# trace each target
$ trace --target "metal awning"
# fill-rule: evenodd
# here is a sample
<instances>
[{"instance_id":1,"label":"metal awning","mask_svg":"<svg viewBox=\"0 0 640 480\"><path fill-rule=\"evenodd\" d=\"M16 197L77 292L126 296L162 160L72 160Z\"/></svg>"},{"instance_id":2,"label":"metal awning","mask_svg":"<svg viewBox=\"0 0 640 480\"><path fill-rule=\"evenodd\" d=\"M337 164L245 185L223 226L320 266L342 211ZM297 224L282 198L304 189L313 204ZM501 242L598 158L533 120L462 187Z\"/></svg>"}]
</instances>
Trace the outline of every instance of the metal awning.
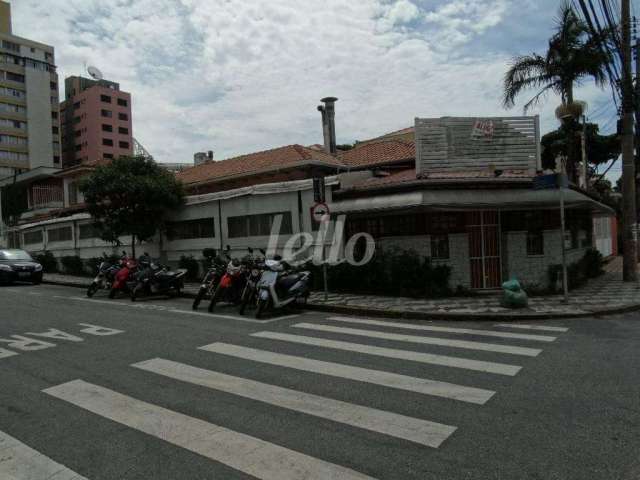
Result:
<instances>
[{"instance_id":1,"label":"metal awning","mask_svg":"<svg viewBox=\"0 0 640 480\"><path fill-rule=\"evenodd\" d=\"M541 190L515 189L490 190L486 189L444 189L442 190L427 190L374 196L362 198L333 201L329 206L331 213L338 213L374 212L414 208L419 208L447 210L519 210L559 208L559 189ZM565 189L565 208L584 208L592 210L595 214L604 215L615 215L613 209L575 190Z\"/></svg>"}]
</instances>

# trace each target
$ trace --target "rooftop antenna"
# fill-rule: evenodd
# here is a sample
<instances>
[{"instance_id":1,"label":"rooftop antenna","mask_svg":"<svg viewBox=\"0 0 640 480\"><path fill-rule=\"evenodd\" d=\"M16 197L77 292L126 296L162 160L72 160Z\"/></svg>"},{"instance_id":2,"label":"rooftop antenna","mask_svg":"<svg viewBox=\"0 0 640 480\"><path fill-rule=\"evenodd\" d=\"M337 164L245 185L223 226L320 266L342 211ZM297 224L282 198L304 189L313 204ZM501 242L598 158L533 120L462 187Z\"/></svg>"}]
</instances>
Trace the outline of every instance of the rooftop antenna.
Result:
<instances>
[{"instance_id":1,"label":"rooftop antenna","mask_svg":"<svg viewBox=\"0 0 640 480\"><path fill-rule=\"evenodd\" d=\"M93 79L97 80L101 80L103 79L103 75L102 73L97 67L93 66L88 66L86 69L88 73Z\"/></svg>"}]
</instances>

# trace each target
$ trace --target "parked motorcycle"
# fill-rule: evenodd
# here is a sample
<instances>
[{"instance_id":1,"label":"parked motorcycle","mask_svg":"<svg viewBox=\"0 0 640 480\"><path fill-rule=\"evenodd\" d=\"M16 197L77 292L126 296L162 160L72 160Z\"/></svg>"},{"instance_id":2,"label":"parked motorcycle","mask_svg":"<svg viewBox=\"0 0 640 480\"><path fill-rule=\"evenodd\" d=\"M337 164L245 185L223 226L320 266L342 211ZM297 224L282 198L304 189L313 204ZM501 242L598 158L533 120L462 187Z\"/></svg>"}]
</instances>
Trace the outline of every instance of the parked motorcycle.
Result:
<instances>
[{"instance_id":1,"label":"parked motorcycle","mask_svg":"<svg viewBox=\"0 0 640 480\"><path fill-rule=\"evenodd\" d=\"M265 268L257 284L258 294L255 318L259 319L269 307L276 309L282 308L295 302L306 301L309 295L309 286L311 273L308 271L294 271L279 257L265 261Z\"/></svg>"},{"instance_id":2,"label":"parked motorcycle","mask_svg":"<svg viewBox=\"0 0 640 480\"><path fill-rule=\"evenodd\" d=\"M257 301L257 285L261 277L264 267L264 258L258 258L252 258L247 262L247 266L245 274L246 276L246 281L241 296L239 311L241 315L244 313L248 305L256 305ZM253 255L253 250L249 248L250 255ZM265 251L260 249L261 253L265 256Z\"/></svg>"},{"instance_id":3,"label":"parked motorcycle","mask_svg":"<svg viewBox=\"0 0 640 480\"><path fill-rule=\"evenodd\" d=\"M194 300L192 307L193 310L197 310L202 300L207 296L212 297L213 294L221 278L224 274L226 269L226 262L216 254L215 250L212 249L210 258L208 256L210 265L202 281L201 286Z\"/></svg>"},{"instance_id":4,"label":"parked motorcycle","mask_svg":"<svg viewBox=\"0 0 640 480\"><path fill-rule=\"evenodd\" d=\"M147 268L145 268L136 275L136 284L131 290L131 301L135 301L141 294L146 296L155 295L179 296L184 286L184 277L187 272L186 268L173 271L166 267L153 262L150 262Z\"/></svg>"},{"instance_id":5,"label":"parked motorcycle","mask_svg":"<svg viewBox=\"0 0 640 480\"><path fill-rule=\"evenodd\" d=\"M230 248L228 245L225 254L229 260L225 272L213 293L208 309L209 312L213 312L217 303L222 302L227 302L236 305L240 302L240 298L243 290L245 281L244 271L246 267L236 258L230 258L229 253Z\"/></svg>"},{"instance_id":6,"label":"parked motorcycle","mask_svg":"<svg viewBox=\"0 0 640 480\"><path fill-rule=\"evenodd\" d=\"M91 298L99 289L110 289L117 273L120 270L122 259L117 263L112 262L107 254L103 252L103 259L97 267L97 275L87 289L87 297ZM123 252L123 259L127 254Z\"/></svg>"},{"instance_id":7,"label":"parked motorcycle","mask_svg":"<svg viewBox=\"0 0 640 480\"><path fill-rule=\"evenodd\" d=\"M129 293L132 286L132 279L137 271L138 269L138 262L133 258L125 257L121 261L121 266L115 275L115 277L110 289L109 298L111 299L115 298L118 292Z\"/></svg>"}]
</instances>

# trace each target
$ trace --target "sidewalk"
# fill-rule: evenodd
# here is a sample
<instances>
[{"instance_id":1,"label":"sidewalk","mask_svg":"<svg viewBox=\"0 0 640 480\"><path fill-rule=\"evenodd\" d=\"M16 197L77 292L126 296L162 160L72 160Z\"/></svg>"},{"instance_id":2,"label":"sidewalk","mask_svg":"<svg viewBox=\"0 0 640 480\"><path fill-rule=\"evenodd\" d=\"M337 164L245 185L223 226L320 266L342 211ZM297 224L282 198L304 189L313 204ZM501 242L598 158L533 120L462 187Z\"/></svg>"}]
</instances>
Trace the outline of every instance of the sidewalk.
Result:
<instances>
[{"instance_id":1,"label":"sidewalk","mask_svg":"<svg viewBox=\"0 0 640 480\"><path fill-rule=\"evenodd\" d=\"M529 297L529 308L515 310L505 308L500 305L500 294L489 294L472 297L450 297L439 299L423 299L330 293L326 302L322 292L313 292L309 300L309 308L337 312L412 318L442 318L473 319L502 317L519 319L586 317L592 315L611 314L640 309L640 283L627 283L622 281L622 258L617 257L605 266L605 274L588 282L585 286L570 292L568 304L563 303L563 295Z\"/></svg>"},{"instance_id":2,"label":"sidewalk","mask_svg":"<svg viewBox=\"0 0 640 480\"><path fill-rule=\"evenodd\" d=\"M312 292L307 308L338 313L421 319L449 319L453 320L510 318L518 319L566 318L619 313L636 310L640 310L640 283L627 283L622 281L622 260L619 256L605 266L606 273L599 278L591 280L586 286L569 293L569 304L564 304L562 295L529 297L529 308L514 310L500 306L500 294L489 294L470 297L450 297L439 299L424 299L331 293L325 302L323 292ZM43 283L56 284L86 288L92 279L58 274L45 274ZM185 285L184 296L193 298L198 290L199 284L189 283Z\"/></svg>"}]
</instances>

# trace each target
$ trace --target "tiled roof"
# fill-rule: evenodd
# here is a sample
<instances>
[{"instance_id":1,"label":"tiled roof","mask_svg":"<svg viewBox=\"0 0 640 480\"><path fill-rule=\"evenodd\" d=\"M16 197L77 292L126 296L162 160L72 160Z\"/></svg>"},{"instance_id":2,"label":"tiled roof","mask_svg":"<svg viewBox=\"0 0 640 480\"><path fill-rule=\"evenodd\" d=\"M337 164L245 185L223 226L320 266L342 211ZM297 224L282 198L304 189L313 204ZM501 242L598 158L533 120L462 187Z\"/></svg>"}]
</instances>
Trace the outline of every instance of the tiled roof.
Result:
<instances>
[{"instance_id":1,"label":"tiled roof","mask_svg":"<svg viewBox=\"0 0 640 480\"><path fill-rule=\"evenodd\" d=\"M488 170L444 172L434 172L417 179L415 170L411 168L392 173L386 176L369 178L360 183L353 186L356 189L365 189L389 186L412 182L421 183L425 183L450 180L454 183L457 181L471 181L476 180L482 182L493 181L498 182L506 180L528 180L533 178L533 175L525 170L505 170L498 176Z\"/></svg>"},{"instance_id":2,"label":"tiled roof","mask_svg":"<svg viewBox=\"0 0 640 480\"><path fill-rule=\"evenodd\" d=\"M311 161L315 161L338 167L343 165L341 161L335 157L323 152L296 144L240 156L220 161L214 161L186 169L176 174L176 178L186 184L191 184L212 181L238 175L248 175L269 169L291 167Z\"/></svg>"},{"instance_id":3,"label":"tiled roof","mask_svg":"<svg viewBox=\"0 0 640 480\"><path fill-rule=\"evenodd\" d=\"M415 160L415 143L393 140L388 141L381 141L358 146L339 155L343 163L350 167L369 166L393 163L406 160Z\"/></svg>"},{"instance_id":4,"label":"tiled roof","mask_svg":"<svg viewBox=\"0 0 640 480\"><path fill-rule=\"evenodd\" d=\"M358 142L358 144L367 144L376 142L392 140L396 140L408 142L409 141L413 141L414 133L415 130L413 126L384 134L380 136Z\"/></svg>"}]
</instances>

